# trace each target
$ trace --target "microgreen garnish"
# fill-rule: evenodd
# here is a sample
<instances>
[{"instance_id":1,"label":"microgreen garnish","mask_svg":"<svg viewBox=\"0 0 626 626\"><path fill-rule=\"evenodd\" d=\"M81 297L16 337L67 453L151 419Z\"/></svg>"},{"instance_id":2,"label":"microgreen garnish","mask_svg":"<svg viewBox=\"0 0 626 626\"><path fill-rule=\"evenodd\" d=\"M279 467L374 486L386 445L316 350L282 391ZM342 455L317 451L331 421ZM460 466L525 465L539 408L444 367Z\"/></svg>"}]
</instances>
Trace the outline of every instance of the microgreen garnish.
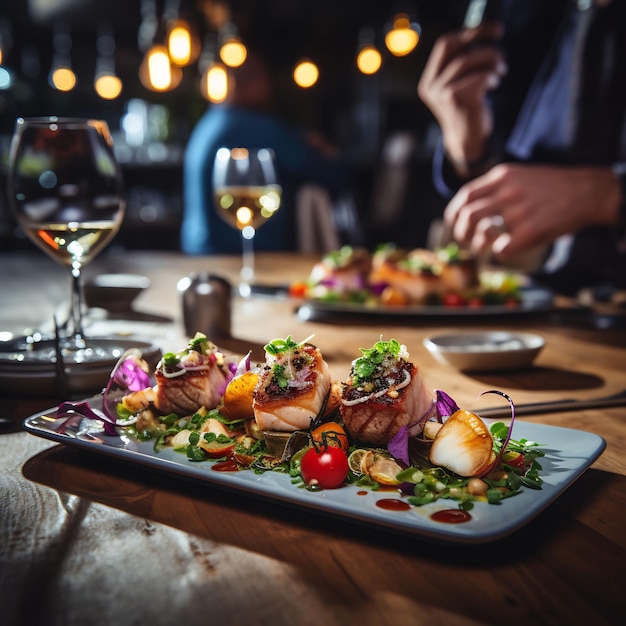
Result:
<instances>
[{"instance_id":1,"label":"microgreen garnish","mask_svg":"<svg viewBox=\"0 0 626 626\"><path fill-rule=\"evenodd\" d=\"M390 355L395 359L399 358L402 347L400 343L394 339L387 341L379 341L371 348L367 349L361 348L362 356L355 360L353 364L353 375L354 383L358 384L370 378L388 355Z\"/></svg>"},{"instance_id":2,"label":"microgreen garnish","mask_svg":"<svg viewBox=\"0 0 626 626\"><path fill-rule=\"evenodd\" d=\"M337 268L345 266L350 260L352 256L354 249L350 246L344 246L339 249L334 251L329 252L325 257L324 260L328 262L333 266Z\"/></svg>"},{"instance_id":3,"label":"microgreen garnish","mask_svg":"<svg viewBox=\"0 0 626 626\"><path fill-rule=\"evenodd\" d=\"M279 387L284 388L288 387L288 379L285 374L285 366L280 364L276 364L273 368L273 377Z\"/></svg>"},{"instance_id":4,"label":"microgreen garnish","mask_svg":"<svg viewBox=\"0 0 626 626\"><path fill-rule=\"evenodd\" d=\"M264 346L264 350L271 356L278 356L278 355L288 351L292 351L303 345L311 339L312 335L300 342L295 342L290 335L283 339L275 339Z\"/></svg>"},{"instance_id":5,"label":"microgreen garnish","mask_svg":"<svg viewBox=\"0 0 626 626\"><path fill-rule=\"evenodd\" d=\"M163 365L167 367L176 366L180 361L180 355L172 352L168 352L163 355L162 359Z\"/></svg>"},{"instance_id":6,"label":"microgreen garnish","mask_svg":"<svg viewBox=\"0 0 626 626\"><path fill-rule=\"evenodd\" d=\"M188 345L189 352L190 351L194 350L203 354L207 353L211 347L206 335L198 332L190 341Z\"/></svg>"}]
</instances>

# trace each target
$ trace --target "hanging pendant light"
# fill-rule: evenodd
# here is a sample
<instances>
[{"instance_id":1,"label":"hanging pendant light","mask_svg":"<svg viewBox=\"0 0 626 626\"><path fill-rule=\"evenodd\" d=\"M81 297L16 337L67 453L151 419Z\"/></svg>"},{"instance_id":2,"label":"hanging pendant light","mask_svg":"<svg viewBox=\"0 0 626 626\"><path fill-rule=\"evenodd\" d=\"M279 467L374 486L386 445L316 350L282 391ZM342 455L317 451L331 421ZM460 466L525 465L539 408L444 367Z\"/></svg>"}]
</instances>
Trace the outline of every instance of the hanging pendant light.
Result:
<instances>
[{"instance_id":1,"label":"hanging pendant light","mask_svg":"<svg viewBox=\"0 0 626 626\"><path fill-rule=\"evenodd\" d=\"M199 70L201 75L200 84L200 89L202 97L210 102L217 104L224 102L227 98L230 90L230 84L229 75L226 67L218 61L216 52L217 44L216 38L210 34L206 36L202 54L199 61Z\"/></svg>"},{"instance_id":2,"label":"hanging pendant light","mask_svg":"<svg viewBox=\"0 0 626 626\"><path fill-rule=\"evenodd\" d=\"M393 21L385 36L385 43L389 51L396 57L402 57L407 55L413 51L418 44L421 33L421 29L418 23L411 20L408 13L398 13L393 17Z\"/></svg>"},{"instance_id":3,"label":"hanging pendant light","mask_svg":"<svg viewBox=\"0 0 626 626\"><path fill-rule=\"evenodd\" d=\"M182 79L182 70L171 63L167 48L164 44L154 44L147 52L144 57L139 69L139 76L142 83L145 87L153 91L160 92L167 92L177 87L180 83Z\"/></svg>"},{"instance_id":4,"label":"hanging pendant light","mask_svg":"<svg viewBox=\"0 0 626 626\"><path fill-rule=\"evenodd\" d=\"M219 36L219 57L224 64L230 67L239 67L244 63L247 57L247 48L242 42L238 34L236 27L231 23L227 23L220 29Z\"/></svg>"},{"instance_id":5,"label":"hanging pendant light","mask_svg":"<svg viewBox=\"0 0 626 626\"><path fill-rule=\"evenodd\" d=\"M170 20L167 25L167 44L169 56L172 63L180 67L185 67L195 62L199 56L200 50L199 42L189 23L185 20L178 18L179 19Z\"/></svg>"},{"instance_id":6,"label":"hanging pendant light","mask_svg":"<svg viewBox=\"0 0 626 626\"><path fill-rule=\"evenodd\" d=\"M69 92L76 86L77 80L76 76L71 67L71 59L70 55L72 44L70 33L68 28L62 24L57 24L54 29L53 40L53 47L54 51L51 69L49 76L49 81L51 86L56 89L63 92Z\"/></svg>"},{"instance_id":7,"label":"hanging pendant light","mask_svg":"<svg viewBox=\"0 0 626 626\"><path fill-rule=\"evenodd\" d=\"M122 88L122 81L115 73L114 57L115 47L115 41L111 29L105 26L100 26L96 42L96 46L98 54L94 79L94 87L98 95L102 98L108 100L114 100L121 94Z\"/></svg>"},{"instance_id":8,"label":"hanging pendant light","mask_svg":"<svg viewBox=\"0 0 626 626\"><path fill-rule=\"evenodd\" d=\"M309 88L317 83L319 76L319 70L316 64L309 59L302 59L296 66L293 71L293 78L295 83L302 88Z\"/></svg>"},{"instance_id":9,"label":"hanging pendant light","mask_svg":"<svg viewBox=\"0 0 626 626\"><path fill-rule=\"evenodd\" d=\"M356 65L360 72L366 75L372 75L378 72L382 65L382 56L374 44L374 32L372 28L362 29L359 35L359 45L357 50Z\"/></svg>"},{"instance_id":10,"label":"hanging pendant light","mask_svg":"<svg viewBox=\"0 0 626 626\"><path fill-rule=\"evenodd\" d=\"M214 103L220 103L225 101L228 96L229 90L229 83L227 70L220 62L212 62L203 76L202 85L202 93L205 98Z\"/></svg>"},{"instance_id":11,"label":"hanging pendant light","mask_svg":"<svg viewBox=\"0 0 626 626\"><path fill-rule=\"evenodd\" d=\"M139 68L139 78L144 87L152 91L161 92L167 92L177 87L182 79L182 69L171 62L167 47L164 26L158 19L156 13L156 0L142 0L141 5L142 21L139 28L138 37L138 44L144 55Z\"/></svg>"}]
</instances>

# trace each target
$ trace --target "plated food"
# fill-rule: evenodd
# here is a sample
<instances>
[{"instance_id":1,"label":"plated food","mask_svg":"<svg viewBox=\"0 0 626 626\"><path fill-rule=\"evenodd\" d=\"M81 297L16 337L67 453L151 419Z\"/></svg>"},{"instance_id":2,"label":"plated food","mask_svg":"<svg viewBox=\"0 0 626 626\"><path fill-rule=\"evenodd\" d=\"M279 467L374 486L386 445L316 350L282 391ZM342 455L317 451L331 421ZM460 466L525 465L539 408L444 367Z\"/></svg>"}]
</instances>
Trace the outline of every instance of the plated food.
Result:
<instances>
[{"instance_id":1,"label":"plated food","mask_svg":"<svg viewBox=\"0 0 626 626\"><path fill-rule=\"evenodd\" d=\"M539 443L511 437L514 418L513 402L511 425L500 422L488 426L478 415L462 409L442 390L431 391L425 386L419 365L413 362L406 347L394 339L377 341L355 358L342 380L332 380L321 349L310 340L274 339L265 345L266 362L253 365L248 354L242 358L226 355L200 332L178 353L166 353L152 373L136 351L123 356L103 394L101 410L84 403L63 403L57 412L59 417L99 420L108 436L123 436L139 442L151 442L156 455L169 449L190 463L209 464L216 471L232 473L250 471L255 473L278 472L290 474L293 484L311 491L335 489L351 485L370 490L393 490L387 506L412 508L441 500L449 501L449 508L464 513L451 516L455 523L471 519L469 512L477 502L496 504L527 489L542 489L540 458L544 454Z\"/></svg>"},{"instance_id":2,"label":"plated food","mask_svg":"<svg viewBox=\"0 0 626 626\"><path fill-rule=\"evenodd\" d=\"M358 303L368 306L410 307L421 306L467 307L502 306L518 307L522 301L521 289L523 281L519 276L505 272L479 272L477 258L453 244L435 250L398 248L393 244L378 245L373 253L361 248L346 246L325 255L314 265L307 279L291 284L290 291L292 295L315 301L346 303Z\"/></svg>"}]
</instances>

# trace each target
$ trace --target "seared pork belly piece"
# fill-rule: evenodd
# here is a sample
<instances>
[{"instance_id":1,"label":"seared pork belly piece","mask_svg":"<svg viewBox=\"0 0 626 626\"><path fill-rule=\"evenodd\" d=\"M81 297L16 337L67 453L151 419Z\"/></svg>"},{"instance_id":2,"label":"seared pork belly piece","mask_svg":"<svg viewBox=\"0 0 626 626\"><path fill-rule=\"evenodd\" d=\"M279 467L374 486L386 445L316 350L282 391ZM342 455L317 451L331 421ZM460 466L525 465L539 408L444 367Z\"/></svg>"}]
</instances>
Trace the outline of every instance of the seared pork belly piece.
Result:
<instances>
[{"instance_id":1,"label":"seared pork belly piece","mask_svg":"<svg viewBox=\"0 0 626 626\"><path fill-rule=\"evenodd\" d=\"M256 423L262 431L270 431L293 432L297 430L307 430L312 422L324 407L331 385L329 369L318 348L308 343L296 343L288 336L286 340L275 340L266 346L266 364L261 370L258 383L253 396L253 410Z\"/></svg>"},{"instance_id":2,"label":"seared pork belly piece","mask_svg":"<svg viewBox=\"0 0 626 626\"><path fill-rule=\"evenodd\" d=\"M408 360L408 353L405 346L400 345L396 340L377 342L372 349L362 350L363 356L353 362L349 378L342 385L342 398L340 410L345 428L354 439L363 443L381 446L385 446L402 427L408 427L409 436L418 435L434 410L434 396L425 386L418 366Z\"/></svg>"},{"instance_id":3,"label":"seared pork belly piece","mask_svg":"<svg viewBox=\"0 0 626 626\"><path fill-rule=\"evenodd\" d=\"M479 278L477 258L472 254L465 250L458 249L458 246L452 244L444 248L438 249L436 253L441 270L440 271L441 281L446 292L458 292L479 286Z\"/></svg>"},{"instance_id":4,"label":"seared pork belly piece","mask_svg":"<svg viewBox=\"0 0 626 626\"><path fill-rule=\"evenodd\" d=\"M386 285L394 288L405 294L409 303L418 305L426 303L430 296L440 294L444 289L440 277L440 268L438 264L436 255L431 251L419 249L408 251L390 246L385 246L380 248L375 252L369 280L372 285Z\"/></svg>"},{"instance_id":5,"label":"seared pork belly piece","mask_svg":"<svg viewBox=\"0 0 626 626\"><path fill-rule=\"evenodd\" d=\"M371 267L371 254L366 249L345 246L338 250L327 253L313 268L309 277L309 281L314 293L322 292L325 288L337 293L349 293L365 289L368 283L368 278Z\"/></svg>"},{"instance_id":6,"label":"seared pork belly piece","mask_svg":"<svg viewBox=\"0 0 626 626\"><path fill-rule=\"evenodd\" d=\"M219 366L213 355L203 355L195 353L182 358L178 367L168 372L168 368L158 368L155 373L156 383L156 397L154 403L156 409L163 414L175 413L179 415L188 415L193 413L199 408L203 406L209 409L215 408L221 399L227 380L228 372ZM172 372L179 372L181 367L185 369L183 374L172 376Z\"/></svg>"},{"instance_id":7,"label":"seared pork belly piece","mask_svg":"<svg viewBox=\"0 0 626 626\"><path fill-rule=\"evenodd\" d=\"M443 248L439 248L434 251L418 248L409 251L389 245L381 247L374 253L369 281L372 286L388 285L404 293L410 304L419 305L426 304L431 299L437 299L451 292L457 293L479 285L476 258L467 252L460 250L455 243Z\"/></svg>"},{"instance_id":8,"label":"seared pork belly piece","mask_svg":"<svg viewBox=\"0 0 626 626\"><path fill-rule=\"evenodd\" d=\"M152 405L157 412L164 415L172 413L183 416L193 414L201 407L212 409L216 407L221 399L227 383L233 376L228 358L211 342L202 333L197 333L185 349L178 352L165 354L157 365L155 372L156 385L150 388L134 392L125 396L122 400L123 406L133 414Z\"/></svg>"}]
</instances>

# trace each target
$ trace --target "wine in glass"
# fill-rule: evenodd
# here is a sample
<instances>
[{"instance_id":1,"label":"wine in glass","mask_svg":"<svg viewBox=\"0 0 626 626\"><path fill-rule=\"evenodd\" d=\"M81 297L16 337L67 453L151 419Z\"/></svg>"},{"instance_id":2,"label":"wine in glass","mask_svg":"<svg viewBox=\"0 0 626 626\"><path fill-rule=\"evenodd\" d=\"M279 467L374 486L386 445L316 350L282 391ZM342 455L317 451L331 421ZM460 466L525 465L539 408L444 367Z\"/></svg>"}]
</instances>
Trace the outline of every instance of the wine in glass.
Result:
<instances>
[{"instance_id":1,"label":"wine in glass","mask_svg":"<svg viewBox=\"0 0 626 626\"><path fill-rule=\"evenodd\" d=\"M98 346L96 340L87 339L83 331L82 308L81 270L112 240L121 225L125 208L121 170L114 156L112 139L107 123L101 120L87 120L52 116L37 118L18 118L11 143L8 178L9 199L16 219L21 228L34 243L56 261L70 269L72 285L69 327L69 334L62 339L63 356L76 362L111 358L110 347L105 350Z\"/></svg>"},{"instance_id":2,"label":"wine in glass","mask_svg":"<svg viewBox=\"0 0 626 626\"><path fill-rule=\"evenodd\" d=\"M220 148L216 154L213 175L213 183L215 206L219 216L228 224L241 232L243 253L239 294L245 297L251 294L251 285L254 280L254 246L253 242L256 231L277 212L281 205L282 189L278 182L273 151L265 148L254 149L238 148Z\"/></svg>"}]
</instances>

